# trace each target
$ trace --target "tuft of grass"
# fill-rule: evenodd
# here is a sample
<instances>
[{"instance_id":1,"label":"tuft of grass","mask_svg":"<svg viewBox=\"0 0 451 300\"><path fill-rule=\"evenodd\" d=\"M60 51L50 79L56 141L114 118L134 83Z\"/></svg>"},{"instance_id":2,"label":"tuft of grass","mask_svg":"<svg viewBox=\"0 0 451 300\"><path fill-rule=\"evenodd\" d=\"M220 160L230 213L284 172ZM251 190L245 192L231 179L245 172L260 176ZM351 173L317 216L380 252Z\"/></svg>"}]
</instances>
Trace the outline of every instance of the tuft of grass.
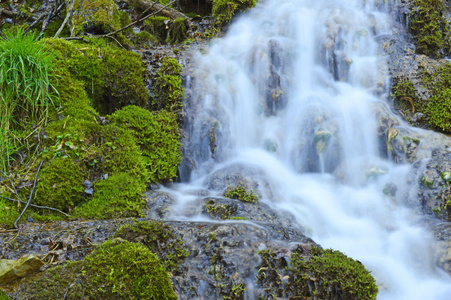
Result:
<instances>
[{"instance_id":1,"label":"tuft of grass","mask_svg":"<svg viewBox=\"0 0 451 300\"><path fill-rule=\"evenodd\" d=\"M50 106L54 106L59 96L53 84L56 78L52 74L54 56L52 52L45 50L43 44L36 42L33 34L23 36L23 29L20 28L14 31L3 32L0 41L0 112L1 116L0 127L0 157L3 163L2 167L5 172L13 158L14 153L19 149L20 145L11 132L15 130L23 130L47 124Z\"/></svg>"}]
</instances>

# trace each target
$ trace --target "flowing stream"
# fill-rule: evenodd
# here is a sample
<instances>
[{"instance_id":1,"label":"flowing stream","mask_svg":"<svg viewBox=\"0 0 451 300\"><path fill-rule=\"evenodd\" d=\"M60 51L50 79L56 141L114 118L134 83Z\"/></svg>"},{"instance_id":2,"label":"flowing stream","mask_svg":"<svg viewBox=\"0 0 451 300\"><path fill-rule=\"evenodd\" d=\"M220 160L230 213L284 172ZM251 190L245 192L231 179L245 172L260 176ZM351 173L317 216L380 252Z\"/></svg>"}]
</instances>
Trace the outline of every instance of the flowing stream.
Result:
<instances>
[{"instance_id":1,"label":"flowing stream","mask_svg":"<svg viewBox=\"0 0 451 300\"><path fill-rule=\"evenodd\" d=\"M196 76L188 93L190 98L186 146L194 149L191 159L192 171L182 173L183 179L190 182L179 184L178 191L194 187L202 188L206 177L214 171L232 165L257 168L271 186L271 193L261 188L262 201L277 210L291 212L305 229L306 234L323 247L337 249L360 261L372 272L380 288L378 299L451 299L451 278L436 267L432 253L433 237L420 224L419 219L406 205L409 189L405 179L410 167L395 165L390 162L387 147L377 133L376 109L389 110L384 103L388 93L387 62L381 51L382 45L376 42L378 37L392 34L392 19L386 12L385 1L371 0L267 0L259 2L255 8L238 17L225 37L214 40L204 54L199 54L193 64L196 68ZM393 199L382 192L394 184L397 188L397 198ZM192 198L179 194L179 204L190 203Z\"/></svg>"}]
</instances>

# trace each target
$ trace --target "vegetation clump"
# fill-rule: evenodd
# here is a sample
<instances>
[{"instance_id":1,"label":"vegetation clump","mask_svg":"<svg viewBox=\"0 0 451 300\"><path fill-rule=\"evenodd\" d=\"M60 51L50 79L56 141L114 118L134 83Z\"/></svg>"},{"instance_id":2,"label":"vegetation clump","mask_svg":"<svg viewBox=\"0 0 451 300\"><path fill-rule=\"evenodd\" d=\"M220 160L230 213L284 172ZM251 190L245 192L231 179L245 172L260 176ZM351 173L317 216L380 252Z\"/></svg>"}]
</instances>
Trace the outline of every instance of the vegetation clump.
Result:
<instances>
[{"instance_id":1,"label":"vegetation clump","mask_svg":"<svg viewBox=\"0 0 451 300\"><path fill-rule=\"evenodd\" d=\"M263 260L257 275L257 280L264 288L264 296L274 293L278 297L286 298L291 297L296 297L326 299L354 299L358 300L367 299L376 299L378 288L374 279L361 263L348 257L341 252L328 249L324 250L318 247L310 247L302 245L291 252L289 265L286 259L287 257L286 252L282 251L274 252L270 250L259 251L259 254ZM282 280L283 276L289 276L287 281Z\"/></svg>"},{"instance_id":2,"label":"vegetation clump","mask_svg":"<svg viewBox=\"0 0 451 300\"><path fill-rule=\"evenodd\" d=\"M205 212L212 218L220 220L225 220L230 219L232 212L232 208L227 204L222 204L216 203L214 199L210 199L205 202L205 203L203 207L204 212Z\"/></svg>"},{"instance_id":3,"label":"vegetation clump","mask_svg":"<svg viewBox=\"0 0 451 300\"><path fill-rule=\"evenodd\" d=\"M43 41L48 48L58 52L58 67L62 69L63 76L69 75L82 83L86 93L92 100L92 105L98 110L100 114L109 114L127 105L137 105L142 107L146 106L148 93L144 85L143 74L145 70L143 65L142 58L138 54L115 47L108 44L102 40L92 38L86 39L89 43L74 41L68 41L61 39L44 39Z\"/></svg>"},{"instance_id":4,"label":"vegetation clump","mask_svg":"<svg viewBox=\"0 0 451 300\"><path fill-rule=\"evenodd\" d=\"M181 75L183 70L181 65L174 58L164 57L161 61L161 65L157 72L154 85L152 89L153 97L151 105L152 110L160 110L164 109L169 111L178 112L182 106L184 91L182 84Z\"/></svg>"},{"instance_id":5,"label":"vegetation clump","mask_svg":"<svg viewBox=\"0 0 451 300\"><path fill-rule=\"evenodd\" d=\"M258 0L210 0L212 3L212 14L217 17L220 23L229 23L232 18L238 11L243 11L247 9L255 6Z\"/></svg>"},{"instance_id":6,"label":"vegetation clump","mask_svg":"<svg viewBox=\"0 0 451 300\"><path fill-rule=\"evenodd\" d=\"M140 243L133 243L119 239L106 242L95 249L93 253L86 257L83 261L73 262L50 269L34 281L28 282L19 289L19 295L33 294L33 299L111 299L152 299L173 300L177 299L167 272L156 255Z\"/></svg>"},{"instance_id":7,"label":"vegetation clump","mask_svg":"<svg viewBox=\"0 0 451 300\"><path fill-rule=\"evenodd\" d=\"M120 28L120 19L119 10L116 4L113 0L75 0L72 18L70 18L71 22L71 32L72 36L77 35L84 31L97 34L102 34L111 32Z\"/></svg>"},{"instance_id":8,"label":"vegetation clump","mask_svg":"<svg viewBox=\"0 0 451 300\"><path fill-rule=\"evenodd\" d=\"M0 38L0 87L1 91L0 98L0 159L2 163L1 167L2 171L7 171L11 164L15 160L14 156L20 148L28 147L32 144L37 145L30 136L21 136L21 132L31 130L46 125L49 119L49 111L53 108L60 106L58 93L54 87L57 79L52 71L55 67L55 56L53 52L44 48L42 44L35 42L35 36L31 34L23 36L23 30L19 29L4 32L4 37Z\"/></svg>"},{"instance_id":9,"label":"vegetation clump","mask_svg":"<svg viewBox=\"0 0 451 300\"><path fill-rule=\"evenodd\" d=\"M133 242L139 242L145 246L157 255L167 271L173 273L178 271L179 266L183 261L191 253L184 247L184 243L180 237L171 229L169 225L156 221L142 221L124 225L116 231L115 236Z\"/></svg>"},{"instance_id":10,"label":"vegetation clump","mask_svg":"<svg viewBox=\"0 0 451 300\"><path fill-rule=\"evenodd\" d=\"M251 190L246 189L246 187L242 185L241 185L234 187L230 186L225 190L224 195L225 197L233 199L236 199L243 202L258 203L259 203L259 198L258 194Z\"/></svg>"},{"instance_id":11,"label":"vegetation clump","mask_svg":"<svg viewBox=\"0 0 451 300\"><path fill-rule=\"evenodd\" d=\"M414 0L410 2L412 6L410 16L412 21L411 28L413 34L417 41L417 52L436 58L443 57L450 49L450 34L449 23L446 17L446 4L444 0Z\"/></svg>"},{"instance_id":12,"label":"vegetation clump","mask_svg":"<svg viewBox=\"0 0 451 300\"><path fill-rule=\"evenodd\" d=\"M173 112L163 111L152 113L146 110L136 106L128 106L116 112L111 117L111 121L120 127L125 128L131 131L138 146L139 146L146 161L147 168L150 174L150 181L155 183L170 179L176 176L177 171L177 167L181 159L179 136L179 132L176 115Z\"/></svg>"}]
</instances>

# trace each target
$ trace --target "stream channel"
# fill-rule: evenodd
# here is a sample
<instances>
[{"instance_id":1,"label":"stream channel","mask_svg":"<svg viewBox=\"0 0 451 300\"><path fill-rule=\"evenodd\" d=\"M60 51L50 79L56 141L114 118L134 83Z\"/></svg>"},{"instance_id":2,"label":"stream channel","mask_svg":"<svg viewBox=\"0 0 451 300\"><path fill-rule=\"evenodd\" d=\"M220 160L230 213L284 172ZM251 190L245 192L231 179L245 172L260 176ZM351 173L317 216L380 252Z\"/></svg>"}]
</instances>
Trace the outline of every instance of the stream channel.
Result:
<instances>
[{"instance_id":1,"label":"stream channel","mask_svg":"<svg viewBox=\"0 0 451 300\"><path fill-rule=\"evenodd\" d=\"M196 66L195 76L187 80L185 108L188 112L184 145L185 160L181 168L182 182L160 190L177 199L177 207L165 220L215 222L200 213L187 213L198 197L193 195L192 190L209 190L210 195L222 196L228 179L238 175L240 183L255 189L260 196L260 201L278 212L291 215L306 235L325 248L336 249L361 262L371 271L379 286L378 299L451 299L451 277L436 267L433 252L434 238L408 204L412 186L406 179L411 166L394 164L390 158L390 150L377 134L378 124L375 111L383 111L402 126L409 127L391 112L388 106L389 84L387 58L382 53L378 37L392 34L392 19L382 1L372 0L260 0L256 7L236 18L225 36L212 41L205 53L196 55L192 64ZM389 197L383 191L389 185L398 187L396 200ZM246 299L253 299L252 293L246 293ZM223 177L211 176L222 171Z\"/></svg>"}]
</instances>

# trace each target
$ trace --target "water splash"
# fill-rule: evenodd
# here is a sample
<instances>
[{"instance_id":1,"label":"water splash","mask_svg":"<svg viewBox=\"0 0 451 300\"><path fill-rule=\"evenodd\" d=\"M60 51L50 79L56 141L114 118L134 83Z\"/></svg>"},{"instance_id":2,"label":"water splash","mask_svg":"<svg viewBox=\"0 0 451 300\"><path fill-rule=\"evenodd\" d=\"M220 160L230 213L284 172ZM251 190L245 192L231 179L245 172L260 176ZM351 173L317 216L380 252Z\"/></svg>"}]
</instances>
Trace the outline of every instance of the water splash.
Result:
<instances>
[{"instance_id":1,"label":"water splash","mask_svg":"<svg viewBox=\"0 0 451 300\"><path fill-rule=\"evenodd\" d=\"M417 217L405 206L402 199L408 195L409 187L405 179L409 166L395 166L385 159L386 141L378 136L374 107L386 109L383 103L388 91L387 62L376 39L380 35L391 34L391 20L382 1L334 0L267 0L261 2L252 10L236 20L224 38L214 40L206 53L197 57L195 64L198 71L190 92L191 96L186 106L191 108L187 131L186 151L190 155L193 171L190 175L191 185L201 185L205 177L213 171L235 164L257 168L270 184L272 193L262 193L264 202L276 209L290 211L309 232L312 238L323 246L338 249L363 262L373 273L380 287L379 299L449 299L451 292L451 279L435 267L431 249L433 240L430 234L418 225ZM388 197L382 192L389 184L397 186L397 201ZM180 198L182 204L192 200Z\"/></svg>"}]
</instances>

